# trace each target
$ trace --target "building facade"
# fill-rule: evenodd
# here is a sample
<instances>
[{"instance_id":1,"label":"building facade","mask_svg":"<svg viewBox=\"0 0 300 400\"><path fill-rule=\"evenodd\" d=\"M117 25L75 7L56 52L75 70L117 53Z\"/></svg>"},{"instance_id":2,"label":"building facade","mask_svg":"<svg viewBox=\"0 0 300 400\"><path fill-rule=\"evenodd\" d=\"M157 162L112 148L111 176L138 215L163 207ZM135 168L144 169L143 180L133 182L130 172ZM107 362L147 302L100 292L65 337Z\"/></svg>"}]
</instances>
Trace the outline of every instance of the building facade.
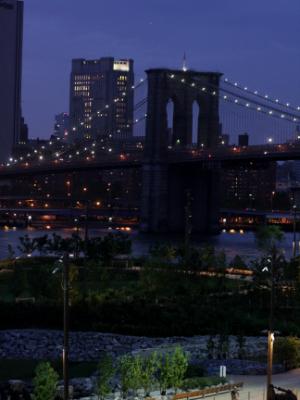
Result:
<instances>
[{"instance_id":1,"label":"building facade","mask_svg":"<svg viewBox=\"0 0 300 400\"><path fill-rule=\"evenodd\" d=\"M132 137L133 133L133 88L134 83L133 60L117 60L111 57L94 60L76 59L72 60L72 67L70 87L70 122L69 141L88 139L86 140L94 139L98 137L109 137L119 139L124 139Z\"/></svg>"},{"instance_id":2,"label":"building facade","mask_svg":"<svg viewBox=\"0 0 300 400\"><path fill-rule=\"evenodd\" d=\"M68 136L69 132L69 114L65 112L61 112L63 113L58 114L55 116L54 131L54 136L57 137L61 138L65 138Z\"/></svg>"},{"instance_id":3,"label":"building facade","mask_svg":"<svg viewBox=\"0 0 300 400\"><path fill-rule=\"evenodd\" d=\"M11 0L1 0L0 3L0 92L0 139L1 143L0 152L0 162L7 161L12 152L14 146L18 144L20 139L21 121L21 84L22 62L22 47L23 25L23 1Z\"/></svg>"},{"instance_id":4,"label":"building facade","mask_svg":"<svg viewBox=\"0 0 300 400\"><path fill-rule=\"evenodd\" d=\"M273 201L274 192L276 191L276 176L277 162L257 163L251 163L247 166L243 165L223 169L221 173L222 197L222 208L241 209L250 208L261 209L265 210L270 208Z\"/></svg>"}]
</instances>

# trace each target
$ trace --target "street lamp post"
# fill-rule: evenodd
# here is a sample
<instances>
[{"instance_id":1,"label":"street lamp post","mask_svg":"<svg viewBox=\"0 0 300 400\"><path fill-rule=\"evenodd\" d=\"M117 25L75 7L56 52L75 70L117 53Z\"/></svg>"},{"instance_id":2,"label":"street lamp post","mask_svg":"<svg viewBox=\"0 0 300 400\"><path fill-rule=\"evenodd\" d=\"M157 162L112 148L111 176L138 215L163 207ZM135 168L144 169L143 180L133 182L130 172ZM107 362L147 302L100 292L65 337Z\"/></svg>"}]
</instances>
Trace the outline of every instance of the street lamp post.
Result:
<instances>
[{"instance_id":1,"label":"street lamp post","mask_svg":"<svg viewBox=\"0 0 300 400\"><path fill-rule=\"evenodd\" d=\"M271 390L272 380L273 360L273 353L274 335L274 331L273 333L270 329L268 332L268 350L267 369L267 400L272 400L272 394Z\"/></svg>"},{"instance_id":2,"label":"street lamp post","mask_svg":"<svg viewBox=\"0 0 300 400\"><path fill-rule=\"evenodd\" d=\"M272 391L271 387L272 383L273 359L273 355L274 333L273 329L274 313L274 268L276 260L276 254L272 254L270 259L271 263L271 277L270 300L270 309L269 320L268 339L267 372L267 400L272 400Z\"/></svg>"},{"instance_id":3,"label":"street lamp post","mask_svg":"<svg viewBox=\"0 0 300 400\"><path fill-rule=\"evenodd\" d=\"M63 282L64 304L64 333L63 356L63 369L64 391L64 400L69 400L69 373L68 369L69 349L69 258L68 254L65 254L63 260Z\"/></svg>"},{"instance_id":4,"label":"street lamp post","mask_svg":"<svg viewBox=\"0 0 300 400\"><path fill-rule=\"evenodd\" d=\"M64 333L63 344L63 353L62 357L63 367L63 383L64 381L63 398L65 400L69 400L69 372L68 368L69 350L69 291L70 287L69 282L69 254L65 253L63 257L58 260L59 265L55 268L53 272L54 274L60 270L61 270L63 277L62 287L63 291L63 329Z\"/></svg>"},{"instance_id":5,"label":"street lamp post","mask_svg":"<svg viewBox=\"0 0 300 400\"><path fill-rule=\"evenodd\" d=\"M275 191L272 191L271 196L271 213L273 210L273 202L275 194Z\"/></svg>"},{"instance_id":6,"label":"street lamp post","mask_svg":"<svg viewBox=\"0 0 300 400\"><path fill-rule=\"evenodd\" d=\"M252 209L252 201L253 197L252 193L249 193L249 208Z\"/></svg>"}]
</instances>

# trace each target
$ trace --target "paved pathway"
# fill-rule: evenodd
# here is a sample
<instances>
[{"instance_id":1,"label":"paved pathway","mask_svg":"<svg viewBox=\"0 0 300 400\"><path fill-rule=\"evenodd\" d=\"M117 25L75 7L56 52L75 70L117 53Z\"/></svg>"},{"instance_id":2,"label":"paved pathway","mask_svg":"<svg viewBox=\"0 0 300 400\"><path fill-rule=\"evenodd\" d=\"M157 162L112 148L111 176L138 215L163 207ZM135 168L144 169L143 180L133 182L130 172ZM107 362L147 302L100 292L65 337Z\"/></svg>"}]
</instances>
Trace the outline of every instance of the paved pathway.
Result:
<instances>
[{"instance_id":1,"label":"paved pathway","mask_svg":"<svg viewBox=\"0 0 300 400\"><path fill-rule=\"evenodd\" d=\"M266 390L266 376L239 375L229 375L228 378L230 382L244 382L244 388L240 392L240 400L266 400L265 392ZM273 375L273 385L293 390L297 395L299 400L300 400L300 368L288 372L279 374ZM227 395L218 396L216 400L226 400L230 399L230 394L225 394Z\"/></svg>"}]
</instances>

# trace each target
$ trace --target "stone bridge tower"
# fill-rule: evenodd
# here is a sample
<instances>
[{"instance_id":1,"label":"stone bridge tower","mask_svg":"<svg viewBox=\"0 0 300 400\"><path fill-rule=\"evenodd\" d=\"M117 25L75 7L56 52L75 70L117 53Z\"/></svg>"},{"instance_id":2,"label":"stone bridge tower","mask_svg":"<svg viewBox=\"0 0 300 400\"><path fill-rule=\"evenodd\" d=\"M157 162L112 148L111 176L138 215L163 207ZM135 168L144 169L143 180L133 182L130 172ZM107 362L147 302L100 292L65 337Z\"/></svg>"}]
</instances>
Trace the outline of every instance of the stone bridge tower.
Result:
<instances>
[{"instance_id":1,"label":"stone bridge tower","mask_svg":"<svg viewBox=\"0 0 300 400\"><path fill-rule=\"evenodd\" d=\"M147 71L148 77L148 102L144 164L143 169L143 182L141 224L141 230L145 232L184 232L186 222L186 204L187 192L192 197L191 211L191 219L192 231L196 233L207 233L216 231L218 224L218 172L214 169L203 168L203 165L191 166L185 163L173 165L168 164L167 155L168 151L184 151L193 147L204 148L213 148L217 146L220 131L219 114L219 89L220 73L210 72L182 71L165 69L151 69ZM169 129L167 108L170 100L173 104L173 128ZM195 120L193 116L193 108L195 104L199 107L197 118L196 140L192 136Z\"/></svg>"}]
</instances>

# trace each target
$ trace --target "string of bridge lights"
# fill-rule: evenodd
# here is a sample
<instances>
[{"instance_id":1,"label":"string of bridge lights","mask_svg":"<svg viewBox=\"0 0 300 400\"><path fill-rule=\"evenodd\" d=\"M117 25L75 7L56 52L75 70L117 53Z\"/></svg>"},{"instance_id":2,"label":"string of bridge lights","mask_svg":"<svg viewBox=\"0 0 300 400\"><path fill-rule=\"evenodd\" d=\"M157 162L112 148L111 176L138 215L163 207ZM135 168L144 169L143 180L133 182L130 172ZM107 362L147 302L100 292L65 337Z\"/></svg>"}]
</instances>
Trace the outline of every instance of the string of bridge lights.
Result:
<instances>
[{"instance_id":1,"label":"string of bridge lights","mask_svg":"<svg viewBox=\"0 0 300 400\"><path fill-rule=\"evenodd\" d=\"M296 114L291 111L287 110L283 112L279 110L276 107L268 106L265 104L253 99L249 100L249 99L250 98L245 95L239 95L234 92L215 85L210 83L204 82L202 81L203 84L207 86L211 87L222 92L226 93L227 96L231 96L235 99L240 100L238 99L244 100L245 104L249 103L253 106L258 108L263 108L267 110L272 111L271 116L274 111L275 116L277 114L276 113L291 117L291 119L295 118L297 119L300 117L297 112ZM199 82L199 80L196 81ZM257 110L260 111L259 109Z\"/></svg>"},{"instance_id":2,"label":"string of bridge lights","mask_svg":"<svg viewBox=\"0 0 300 400\"><path fill-rule=\"evenodd\" d=\"M219 87L219 91L227 93L228 94L220 95L220 99L250 110L275 118L288 121L294 123L298 123L300 120L299 116L289 112L281 112L274 108L268 107L260 103L254 101L250 101L246 98L241 96L235 96L235 94ZM212 96L218 95L218 89L215 85L204 83L199 87L194 80L192 83L181 76L177 79L182 83L188 85L208 94ZM177 78L175 74L169 76L172 80ZM209 86L214 86L216 90L210 90Z\"/></svg>"},{"instance_id":3,"label":"string of bridge lights","mask_svg":"<svg viewBox=\"0 0 300 400\"><path fill-rule=\"evenodd\" d=\"M65 161L64 157L70 152L75 152L75 154L70 154L65 158L71 159L84 153L91 153L85 157L86 161L90 161L90 158L94 159L95 157L97 142L93 142L90 146L85 146L83 150L79 151L74 149L69 149L62 153L56 152L54 156L50 161L59 161ZM14 166L19 162L23 162L25 158L21 156L17 159L10 158L8 163L6 163L7 168L13 164ZM34 154L27 154L27 157L31 157L34 155L38 156L38 161L43 161L45 158L44 154L39 153L37 150L34 150ZM147 119L147 114L144 114L141 118L137 118L133 121L132 126L133 126ZM113 153L113 148L111 147L107 147L108 153ZM104 139L101 139L101 143L97 143L100 145L103 143ZM105 146L102 146L102 150L105 150ZM31 163L36 160L30 159ZM28 162L27 165L25 166L29 166ZM113 135L108 135L111 137ZM45 151L45 145L44 148Z\"/></svg>"},{"instance_id":4,"label":"string of bridge lights","mask_svg":"<svg viewBox=\"0 0 300 400\"><path fill-rule=\"evenodd\" d=\"M100 143L94 142L90 145L92 146L86 145L80 152L77 148L75 155L69 154L68 157L70 159L81 154L86 152L90 152L90 156L95 159L95 152L97 144L100 145L103 143L104 139L102 139L104 138L100 139ZM141 122L147 118L147 114L144 114L141 118L137 118L132 122L131 126L133 126ZM62 154L56 153L56 158L60 157L60 160L65 154L76 150L74 149L69 149L64 153ZM110 147L106 148L110 154L114 150ZM102 150L106 150L105 146L102 146ZM113 137L110 133L109 138Z\"/></svg>"},{"instance_id":5,"label":"string of bridge lights","mask_svg":"<svg viewBox=\"0 0 300 400\"><path fill-rule=\"evenodd\" d=\"M58 137L56 142L51 141L46 145L41 146L41 150L43 150L39 152L36 148L32 153L28 153L26 157L20 156L22 157L16 158L10 157L8 163L6 163L6 166L10 166L13 162L14 166L16 163L25 161L24 158L26 159L34 157L35 155L38 156L39 161L43 161L45 156L42 151L46 151L54 145L62 143L61 148L55 152L49 160L56 160L59 158L63 161L63 157L68 153L73 151L73 149L66 149L64 152L65 144L61 142L61 138ZM91 120L95 117L101 117L106 116L101 113L110 108L122 98L118 97L113 99L111 103L104 106L102 110L98 110L90 115L89 120ZM127 125L126 128L127 129L142 121L146 119L147 115L145 113L142 117L134 119L132 123ZM144 84L147 80L147 78L141 78L138 80L138 84L131 86L131 90L136 90ZM87 146L84 149L85 152L90 151L94 158L95 152L96 142L93 142L91 147ZM138 110L142 106L147 103L147 98L145 98L140 101L134 106L134 111ZM77 131L77 127L72 127L72 131L75 132ZM119 128L117 131L118 134L123 133ZM80 151L76 150L76 155L80 155ZM74 157L70 153L68 157L70 159ZM80 125L84 125L84 121L80 121ZM108 148L108 152L112 152L112 148ZM126 92L123 92L123 97L126 96ZM111 138L113 134L109 134L108 137ZM62 140L66 139L66 137L63 137ZM103 151L106 149L102 147Z\"/></svg>"},{"instance_id":6,"label":"string of bridge lights","mask_svg":"<svg viewBox=\"0 0 300 400\"><path fill-rule=\"evenodd\" d=\"M267 94L260 94L259 91L250 89L246 86L243 86L235 82L230 81L228 78L224 78L223 82L230 86L255 96L265 101L267 101L279 106L286 107L292 110L300 112L300 106L296 106L296 107L292 106L290 102L282 102L277 98L273 98L271 97Z\"/></svg>"},{"instance_id":7,"label":"string of bridge lights","mask_svg":"<svg viewBox=\"0 0 300 400\"><path fill-rule=\"evenodd\" d=\"M97 144L100 145L103 143L104 139L100 139L100 143L94 142L90 145L86 145L83 150L80 151L75 149L67 149L64 153L56 152L54 156L50 161L64 161L67 159L72 159L72 158L86 153L86 158L85 156L86 161L90 161L90 160L95 158L96 148ZM15 159L11 158L8 160L11 161L5 165L8 167L12 165L16 165L19 162L24 161L24 157L20 157L19 159ZM32 155L38 156L38 161L43 161L45 158L44 154L40 153L35 149L33 154L27 154L27 157L32 157ZM137 118L133 121L132 126L133 126L143 121L147 118L147 113L142 116L143 117ZM107 147L108 153L112 153L114 148ZM101 150L106 150L105 146L102 146ZM67 154L72 152L74 154ZM36 161L31 159L30 161ZM113 135L108 135L111 137ZM45 151L45 145L44 148Z\"/></svg>"}]
</instances>

